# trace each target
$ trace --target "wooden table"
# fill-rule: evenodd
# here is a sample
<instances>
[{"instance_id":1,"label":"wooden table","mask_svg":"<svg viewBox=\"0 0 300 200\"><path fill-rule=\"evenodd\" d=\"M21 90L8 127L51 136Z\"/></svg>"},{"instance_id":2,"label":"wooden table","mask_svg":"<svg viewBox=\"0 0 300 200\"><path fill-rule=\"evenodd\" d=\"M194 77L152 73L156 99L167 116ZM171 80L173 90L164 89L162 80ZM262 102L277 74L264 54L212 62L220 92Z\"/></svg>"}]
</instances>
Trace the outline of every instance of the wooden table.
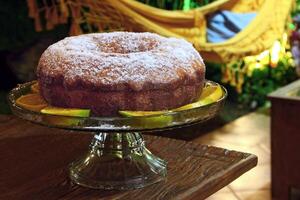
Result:
<instances>
[{"instance_id":1,"label":"wooden table","mask_svg":"<svg viewBox=\"0 0 300 200\"><path fill-rule=\"evenodd\" d=\"M92 135L44 127L21 120L13 116L0 116L0 199L95 199L198 199L203 199L209 196L228 184L241 175L252 168L257 165L257 157L254 155L188 142L154 136L146 136L147 146L153 153L168 161L168 173L167 180L142 189L127 191L112 191L94 190L78 186L71 183L68 178L68 164L86 151Z\"/></svg>"}]
</instances>

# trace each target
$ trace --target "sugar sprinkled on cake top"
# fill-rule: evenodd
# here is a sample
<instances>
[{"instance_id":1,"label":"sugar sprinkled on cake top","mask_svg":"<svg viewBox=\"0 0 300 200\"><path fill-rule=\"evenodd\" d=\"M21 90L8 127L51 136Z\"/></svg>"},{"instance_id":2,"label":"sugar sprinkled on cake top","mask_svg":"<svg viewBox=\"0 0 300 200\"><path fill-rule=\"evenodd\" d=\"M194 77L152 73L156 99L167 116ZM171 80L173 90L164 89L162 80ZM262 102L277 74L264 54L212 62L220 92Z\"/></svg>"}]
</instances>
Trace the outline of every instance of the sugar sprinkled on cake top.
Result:
<instances>
[{"instance_id":1,"label":"sugar sprinkled on cake top","mask_svg":"<svg viewBox=\"0 0 300 200\"><path fill-rule=\"evenodd\" d=\"M204 67L203 61L199 54L190 43L182 39L172 38L167 38L151 33L113 32L115 33L97 33L68 37L50 46L43 54L39 62L38 71L42 71L50 75L60 73L63 77L64 85L71 85L79 79L86 83L90 83L96 86L109 86L110 88L115 85L113 89L117 90L127 87L137 91L143 89L144 85L162 85L175 81L179 78L186 79L184 74L188 74L196 77L199 70L197 67Z\"/></svg>"}]
</instances>

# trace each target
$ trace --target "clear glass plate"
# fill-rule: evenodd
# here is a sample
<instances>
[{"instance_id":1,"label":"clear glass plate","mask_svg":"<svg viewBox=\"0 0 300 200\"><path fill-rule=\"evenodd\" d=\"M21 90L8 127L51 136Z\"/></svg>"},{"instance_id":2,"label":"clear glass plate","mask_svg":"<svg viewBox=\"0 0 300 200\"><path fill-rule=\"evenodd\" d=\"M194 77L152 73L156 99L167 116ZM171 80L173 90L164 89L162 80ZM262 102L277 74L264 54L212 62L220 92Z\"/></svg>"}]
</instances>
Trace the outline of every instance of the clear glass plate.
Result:
<instances>
[{"instance_id":1,"label":"clear glass plate","mask_svg":"<svg viewBox=\"0 0 300 200\"><path fill-rule=\"evenodd\" d=\"M227 95L227 93L224 87L222 87L223 91L223 96L217 101L211 104L187 110L174 112L167 112L163 114L149 116L127 117L76 117L65 116L45 114L28 110L21 107L16 104L16 100L21 96L29 93L31 85L36 82L29 82L24 84L20 84L9 93L9 103L14 114L26 120L51 127L87 131L102 131L107 132L116 131L120 132L137 131L147 131L163 129L175 128L179 126L183 126L206 121L214 117L218 113L222 106ZM207 81L206 84L218 85L216 83L211 81Z\"/></svg>"},{"instance_id":2,"label":"clear glass plate","mask_svg":"<svg viewBox=\"0 0 300 200\"><path fill-rule=\"evenodd\" d=\"M93 133L94 137L90 146L90 150L82 157L72 163L70 167L70 176L71 180L80 185L92 188L101 189L110 189L125 190L139 188L164 180L167 174L167 163L163 160L152 154L145 146L145 142L141 133L147 131L156 131L175 128L204 122L214 117L218 114L224 103L227 96L227 90L222 86L223 96L216 102L196 108L192 109L149 116L129 117L98 117L94 116L88 117L75 117L45 114L28 110L17 105L16 100L21 96L30 93L31 87L36 81L20 84L9 93L8 100L13 113L20 118L42 125L71 130L85 131ZM211 81L206 81L206 84L215 85L219 84Z\"/></svg>"}]
</instances>

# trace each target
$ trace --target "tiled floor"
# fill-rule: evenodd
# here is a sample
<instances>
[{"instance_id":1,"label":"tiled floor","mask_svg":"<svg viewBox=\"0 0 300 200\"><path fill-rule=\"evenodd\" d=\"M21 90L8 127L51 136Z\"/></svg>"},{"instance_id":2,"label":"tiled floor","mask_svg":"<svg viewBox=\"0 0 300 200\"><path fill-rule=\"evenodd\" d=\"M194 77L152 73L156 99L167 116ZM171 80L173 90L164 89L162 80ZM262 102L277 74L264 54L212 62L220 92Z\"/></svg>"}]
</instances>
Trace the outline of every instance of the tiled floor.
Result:
<instances>
[{"instance_id":1,"label":"tiled floor","mask_svg":"<svg viewBox=\"0 0 300 200\"><path fill-rule=\"evenodd\" d=\"M258 156L258 166L248 172L237 179L229 185L208 198L208 200L271 200L270 189L270 118L268 115L256 112L244 116L228 124L223 127L201 137L194 141L201 143L208 144L234 150L252 153Z\"/></svg>"}]
</instances>

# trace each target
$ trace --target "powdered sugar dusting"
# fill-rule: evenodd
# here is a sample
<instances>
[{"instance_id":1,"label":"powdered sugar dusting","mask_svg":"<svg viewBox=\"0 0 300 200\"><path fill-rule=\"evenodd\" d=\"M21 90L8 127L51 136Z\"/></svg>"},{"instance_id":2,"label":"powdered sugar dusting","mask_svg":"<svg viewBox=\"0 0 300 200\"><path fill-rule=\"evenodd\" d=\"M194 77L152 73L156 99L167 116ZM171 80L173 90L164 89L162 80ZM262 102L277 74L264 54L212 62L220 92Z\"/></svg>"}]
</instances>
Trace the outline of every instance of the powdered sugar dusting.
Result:
<instances>
[{"instance_id":1,"label":"powdered sugar dusting","mask_svg":"<svg viewBox=\"0 0 300 200\"><path fill-rule=\"evenodd\" d=\"M67 87L80 79L86 84L91 84L104 89L108 87L111 90L120 90L128 87L136 91L142 90L146 86L152 89L156 87L174 83L179 79L187 81L197 78L198 71L204 72L204 65L201 57L191 44L182 39L172 38L167 38L151 33L113 32L115 33L99 33L89 34L72 37L68 37L50 46L43 54L40 60L38 68L38 74L41 72L50 76L53 74L59 74L63 77L64 85ZM195 62L202 63L196 65ZM189 78L185 77L188 73Z\"/></svg>"}]
</instances>

